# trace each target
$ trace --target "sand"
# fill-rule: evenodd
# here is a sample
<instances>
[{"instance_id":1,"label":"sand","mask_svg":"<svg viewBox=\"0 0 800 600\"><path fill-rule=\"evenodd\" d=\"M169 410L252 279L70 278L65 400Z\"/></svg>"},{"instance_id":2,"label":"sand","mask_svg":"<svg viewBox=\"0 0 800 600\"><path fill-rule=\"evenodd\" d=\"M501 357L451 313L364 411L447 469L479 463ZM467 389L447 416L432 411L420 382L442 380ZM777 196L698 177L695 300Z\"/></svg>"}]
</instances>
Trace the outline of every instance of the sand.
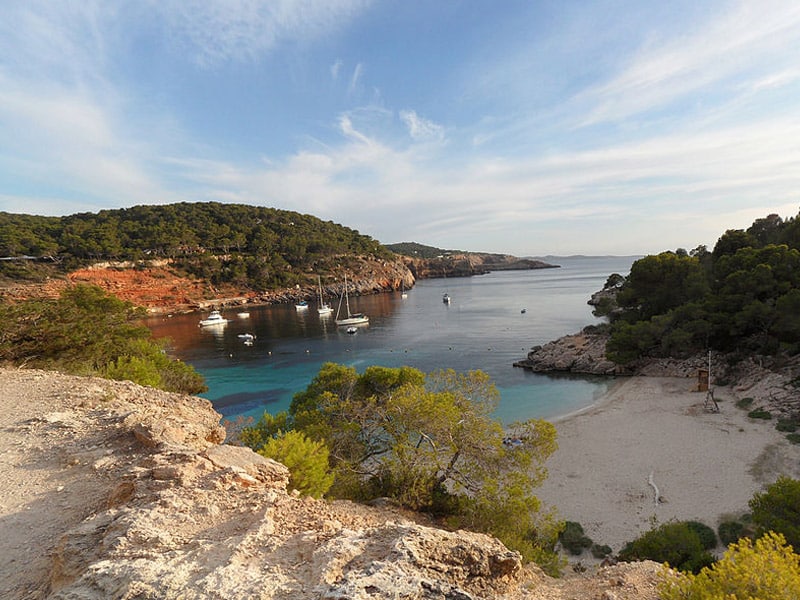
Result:
<instances>
[{"instance_id":1,"label":"sand","mask_svg":"<svg viewBox=\"0 0 800 600\"><path fill-rule=\"evenodd\" d=\"M736 407L737 394L727 388L716 388L715 394L720 410L716 413L704 409L705 392L696 392L697 380L660 377L632 377L622 379L593 407L555 422L558 432L559 449L548 460L549 477L537 494L548 506L556 507L560 518L578 522L596 543L610 545L616 553L628 542L657 525L673 520L699 520L715 529L724 515L740 515L748 511L748 500L783 474L800 479L800 446L789 443L783 434L775 430L774 422L747 418L747 411ZM650 476L661 498L657 505Z\"/></svg>"}]
</instances>

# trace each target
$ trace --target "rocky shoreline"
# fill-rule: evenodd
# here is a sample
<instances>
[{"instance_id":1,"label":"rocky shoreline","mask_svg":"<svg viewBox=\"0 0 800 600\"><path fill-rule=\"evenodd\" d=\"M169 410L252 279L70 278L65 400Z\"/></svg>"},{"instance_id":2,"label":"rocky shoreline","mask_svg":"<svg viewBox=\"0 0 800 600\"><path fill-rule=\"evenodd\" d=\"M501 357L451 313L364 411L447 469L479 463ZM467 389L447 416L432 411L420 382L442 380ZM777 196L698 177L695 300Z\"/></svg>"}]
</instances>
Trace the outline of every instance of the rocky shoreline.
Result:
<instances>
[{"instance_id":1,"label":"rocky shoreline","mask_svg":"<svg viewBox=\"0 0 800 600\"><path fill-rule=\"evenodd\" d=\"M514 366L541 373L556 372L598 376L627 376L634 375L658 377L691 378L697 379L700 371L709 369L709 358L707 354L697 355L683 359L668 358L646 359L622 366L611 361L604 355L608 334L595 332L591 326L578 333L567 335L541 346L534 346L524 359L514 362ZM742 360L719 354L711 354L711 385L728 385L740 395L752 399L753 407L763 407L778 416L795 419L800 415L800 356L790 358L782 357L752 356Z\"/></svg>"}]
</instances>

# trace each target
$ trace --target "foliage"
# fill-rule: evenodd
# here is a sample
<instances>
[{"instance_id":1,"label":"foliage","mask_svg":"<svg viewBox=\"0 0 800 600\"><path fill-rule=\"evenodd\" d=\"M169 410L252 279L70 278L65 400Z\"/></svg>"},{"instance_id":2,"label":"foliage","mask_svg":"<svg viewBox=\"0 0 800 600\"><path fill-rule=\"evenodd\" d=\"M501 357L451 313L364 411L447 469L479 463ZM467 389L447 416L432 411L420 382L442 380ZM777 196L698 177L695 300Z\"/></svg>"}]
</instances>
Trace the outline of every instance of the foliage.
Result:
<instances>
[{"instance_id":1,"label":"foliage","mask_svg":"<svg viewBox=\"0 0 800 600\"><path fill-rule=\"evenodd\" d=\"M749 418L766 420L770 420L772 417L771 413L765 409L761 408L758 408L748 412L748 416Z\"/></svg>"},{"instance_id":2,"label":"foliage","mask_svg":"<svg viewBox=\"0 0 800 600\"><path fill-rule=\"evenodd\" d=\"M564 526L564 528L559 535L559 540L562 546L572 555L577 556L581 554L586 549L592 547L593 543L591 539L585 535L584 531L581 525L577 522L567 521Z\"/></svg>"},{"instance_id":3,"label":"foliage","mask_svg":"<svg viewBox=\"0 0 800 600\"><path fill-rule=\"evenodd\" d=\"M331 270L340 255L369 255L386 259L393 254L378 242L351 229L309 215L269 208L209 202L136 207L57 217L44 217L0 212L0 255L11 257L34 257L42 260L3 261L2 272L10 278L35 278L43 265L48 264L63 271L97 260L140 260L146 258L169 258L189 274L204 278L215 284L230 282L258 289L285 287L303 281L306 270Z\"/></svg>"},{"instance_id":4,"label":"foliage","mask_svg":"<svg viewBox=\"0 0 800 600\"><path fill-rule=\"evenodd\" d=\"M599 559L605 558L611 555L613 550L610 546L606 545L599 545L595 543L591 547L591 553L594 558Z\"/></svg>"},{"instance_id":5,"label":"foliage","mask_svg":"<svg viewBox=\"0 0 800 600\"><path fill-rule=\"evenodd\" d=\"M727 520L720 523L717 530L718 535L720 540L723 545L728 546L731 544L748 535L745 524L739 520Z\"/></svg>"},{"instance_id":6,"label":"foliage","mask_svg":"<svg viewBox=\"0 0 800 600\"><path fill-rule=\"evenodd\" d=\"M313 441L306 437L303 433L295 431L288 431L270 439L259 451L261 455L275 460L285 465L290 470L290 479L289 484L292 489L298 490L301 494L319 498L327 492L333 482L334 476L330 471L328 462L329 456L328 450L324 442Z\"/></svg>"},{"instance_id":7,"label":"foliage","mask_svg":"<svg viewBox=\"0 0 800 600\"><path fill-rule=\"evenodd\" d=\"M407 256L425 259L431 259L454 253L459 253L462 251L450 250L446 250L413 242L402 242L400 243L388 244L386 247L393 252Z\"/></svg>"},{"instance_id":8,"label":"foliage","mask_svg":"<svg viewBox=\"0 0 800 600\"><path fill-rule=\"evenodd\" d=\"M750 500L749 505L752 511L752 518L760 533L773 531L783 535L788 543L795 548L800 548L800 481L782 475L762 493L758 493Z\"/></svg>"},{"instance_id":9,"label":"foliage","mask_svg":"<svg viewBox=\"0 0 800 600\"><path fill-rule=\"evenodd\" d=\"M687 521L686 523L689 528L697 534L704 549L709 550L716 548L717 544L717 537L713 529L704 523L697 521Z\"/></svg>"},{"instance_id":10,"label":"foliage","mask_svg":"<svg viewBox=\"0 0 800 600\"><path fill-rule=\"evenodd\" d=\"M503 443L507 433L492 417L499 395L487 375L479 371L461 374L448 370L425 374L411 367L391 368L370 366L360 375L354 368L326 362L304 392L296 394L286 414L267 415L240 436L243 442L256 449L284 431L297 430L311 439L325 443L330 453L330 465L336 478L327 495L362 500L387 496L412 509L428 511L447 519L450 525L494 534L512 548L519 550L526 557L557 566L553 550L560 525L550 516L539 514L540 506L532 491L546 476L544 461L555 449L555 429L549 422L534 420L514 424L512 434L524 443L515 447Z\"/></svg>"},{"instance_id":11,"label":"foliage","mask_svg":"<svg viewBox=\"0 0 800 600\"><path fill-rule=\"evenodd\" d=\"M799 425L797 419L779 419L776 425L776 431L791 433L797 431Z\"/></svg>"},{"instance_id":12,"label":"foliage","mask_svg":"<svg viewBox=\"0 0 800 600\"><path fill-rule=\"evenodd\" d=\"M616 298L620 310L608 315L612 320L611 335L607 348L609 358L623 364L644 357L684 357L710 349L727 353L800 354L800 218L784 220L774 214L756 221L748 231L730 230L721 236L712 253L700 247L689 254L682 250L644 257L632 265L630 274L620 286Z\"/></svg>"},{"instance_id":13,"label":"foliage","mask_svg":"<svg viewBox=\"0 0 800 600\"><path fill-rule=\"evenodd\" d=\"M627 544L620 553L620 559L627 561L636 560L650 560L667 563L672 567L681 571L696 573L713 562L713 557L704 549L702 541L698 535L687 522L670 522L647 532L635 540Z\"/></svg>"},{"instance_id":14,"label":"foliage","mask_svg":"<svg viewBox=\"0 0 800 600\"><path fill-rule=\"evenodd\" d=\"M756 598L760 600L785 600L791 598L800 598L800 556L794 553L781 535L771 532L754 543L746 537L731 545L721 560L696 575L682 574L677 577L667 572L662 575L659 591L663 600L748 600Z\"/></svg>"},{"instance_id":15,"label":"foliage","mask_svg":"<svg viewBox=\"0 0 800 600\"><path fill-rule=\"evenodd\" d=\"M790 443L800 445L800 433L790 433L786 435L786 438Z\"/></svg>"},{"instance_id":16,"label":"foliage","mask_svg":"<svg viewBox=\"0 0 800 600\"><path fill-rule=\"evenodd\" d=\"M753 403L754 402L754 398L750 397L746 397L736 401L736 406L741 409L746 409L750 407Z\"/></svg>"},{"instance_id":17,"label":"foliage","mask_svg":"<svg viewBox=\"0 0 800 600\"><path fill-rule=\"evenodd\" d=\"M189 393L198 393L206 389L203 379L192 367L167 356L163 343L153 339L148 328L135 324L144 313L131 304L108 294L96 286L79 285L65 290L58 300L33 300L24 302L0 304L0 360L85 375L97 375L114 379L124 379L170 391Z\"/></svg>"}]
</instances>

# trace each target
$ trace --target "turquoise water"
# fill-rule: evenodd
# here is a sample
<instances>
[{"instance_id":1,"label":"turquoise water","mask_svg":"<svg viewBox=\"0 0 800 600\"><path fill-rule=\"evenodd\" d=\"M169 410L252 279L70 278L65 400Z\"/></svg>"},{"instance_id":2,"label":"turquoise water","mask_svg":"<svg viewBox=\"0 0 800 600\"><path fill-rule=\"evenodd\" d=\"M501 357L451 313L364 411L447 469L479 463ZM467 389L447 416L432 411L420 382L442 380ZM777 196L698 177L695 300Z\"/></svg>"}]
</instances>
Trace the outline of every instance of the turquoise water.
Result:
<instances>
[{"instance_id":1,"label":"turquoise water","mask_svg":"<svg viewBox=\"0 0 800 600\"><path fill-rule=\"evenodd\" d=\"M602 287L610 273L627 274L635 257L572 257L545 259L561 268L529 271L508 271L467 278L422 280L402 298L400 292L350 298L351 310L369 314L371 322L352 335L334 325L333 317L319 317L315 304L303 312L288 305L249 308L250 319L239 319L233 309L224 313L231 321L224 329L214 331L198 328L199 314L149 319L147 323L157 337L169 336L175 353L205 376L209 390L204 395L226 419L242 416L260 417L265 410L272 413L287 409L294 393L304 389L325 361L351 365L360 371L370 365L411 366L427 372L446 367L462 372L479 368L489 374L502 395L496 416L505 423L534 417L553 418L588 406L607 390L610 379L536 374L511 366L526 355L530 347L579 330L585 325L597 322L586 303L591 294ZM248 332L257 336L252 346L245 346L237 335ZM444 292L453 298L448 306L441 301Z\"/></svg>"}]
</instances>

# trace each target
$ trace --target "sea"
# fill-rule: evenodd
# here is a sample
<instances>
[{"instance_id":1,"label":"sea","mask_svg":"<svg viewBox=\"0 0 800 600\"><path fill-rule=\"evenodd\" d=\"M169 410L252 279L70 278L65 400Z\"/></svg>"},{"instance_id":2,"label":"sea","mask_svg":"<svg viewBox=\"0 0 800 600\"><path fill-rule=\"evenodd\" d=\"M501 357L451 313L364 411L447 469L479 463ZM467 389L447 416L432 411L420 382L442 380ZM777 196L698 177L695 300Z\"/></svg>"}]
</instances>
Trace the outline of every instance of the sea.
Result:
<instances>
[{"instance_id":1,"label":"sea","mask_svg":"<svg viewBox=\"0 0 800 600\"><path fill-rule=\"evenodd\" d=\"M372 364L389 367L410 366L427 373L445 368L461 372L480 370L490 375L501 396L494 416L506 425L531 418L553 419L591 406L612 384L611 378L560 374L538 374L512 365L525 357L532 347L581 330L586 325L600 323L587 303L592 293L602 288L611 273L627 275L638 256L541 257L558 268L517 271L499 271L477 276L420 280L402 296L401 291L349 298L351 311L367 313L370 322L351 333L334 323L335 315L319 316L316 301L303 310L291 305L273 305L224 310L229 322L225 327L200 328L198 322L207 315L190 314L152 317L145 322L157 338L169 338L170 351L204 376L209 390L201 395L209 400L224 419L234 421L241 417L258 419L266 412L273 414L287 409L294 394L305 389L326 361L351 366L360 372ZM253 334L252 346L244 343L244 334ZM330 298L329 303L336 309L339 298ZM250 314L246 319L237 315L244 309ZM450 295L450 304L443 302L444 293Z\"/></svg>"}]
</instances>

